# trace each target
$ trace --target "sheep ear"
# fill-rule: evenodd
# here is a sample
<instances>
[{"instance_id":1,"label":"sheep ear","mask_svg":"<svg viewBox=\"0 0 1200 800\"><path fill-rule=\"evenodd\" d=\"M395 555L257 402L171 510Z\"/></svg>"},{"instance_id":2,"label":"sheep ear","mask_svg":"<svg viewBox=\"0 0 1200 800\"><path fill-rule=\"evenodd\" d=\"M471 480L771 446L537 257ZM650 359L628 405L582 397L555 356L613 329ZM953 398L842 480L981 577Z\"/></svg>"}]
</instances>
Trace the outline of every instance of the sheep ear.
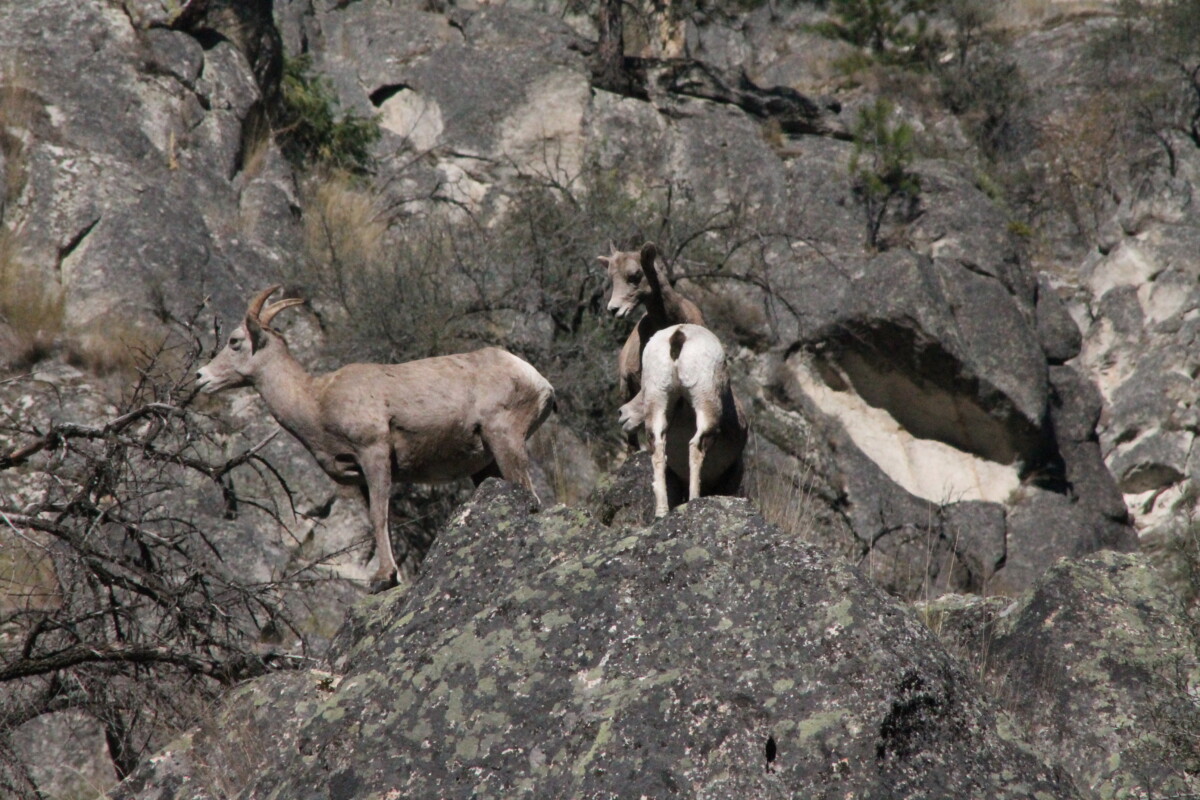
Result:
<instances>
[{"instance_id":1,"label":"sheep ear","mask_svg":"<svg viewBox=\"0 0 1200 800\"><path fill-rule=\"evenodd\" d=\"M262 326L254 315L247 314L245 321L245 325L251 346L251 354L255 353L260 349L266 345L269 338Z\"/></svg>"},{"instance_id":2,"label":"sheep ear","mask_svg":"<svg viewBox=\"0 0 1200 800\"><path fill-rule=\"evenodd\" d=\"M657 250L656 245L652 242L647 242L641 247L640 258L640 262L643 270L648 270L652 269L657 255Z\"/></svg>"}]
</instances>

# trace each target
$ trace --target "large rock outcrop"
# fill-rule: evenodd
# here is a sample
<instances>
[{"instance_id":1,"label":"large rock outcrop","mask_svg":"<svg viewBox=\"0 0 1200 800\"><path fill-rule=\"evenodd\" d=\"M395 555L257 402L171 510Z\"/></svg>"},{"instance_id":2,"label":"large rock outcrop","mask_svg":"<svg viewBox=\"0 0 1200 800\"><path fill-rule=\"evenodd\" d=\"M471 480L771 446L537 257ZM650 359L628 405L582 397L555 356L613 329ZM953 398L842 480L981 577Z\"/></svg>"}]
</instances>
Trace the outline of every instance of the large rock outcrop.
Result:
<instances>
[{"instance_id":1,"label":"large rock outcrop","mask_svg":"<svg viewBox=\"0 0 1200 800\"><path fill-rule=\"evenodd\" d=\"M925 612L932 626L959 652L977 665L991 692L1015 717L1042 754L1069 769L1079 785L1104 798L1187 796L1200 791L1200 753L1195 744L1200 731L1200 706L1195 698L1200 675L1196 660L1200 645L1179 598L1143 555L1106 552L1083 559L1060 561L1028 592L1014 600L946 597L929 605Z\"/></svg>"},{"instance_id":2,"label":"large rock outcrop","mask_svg":"<svg viewBox=\"0 0 1200 800\"><path fill-rule=\"evenodd\" d=\"M56 2L0 4L0 84L6 109L0 123L4 195L0 200L0 215L9 263L20 263L65 297L65 316L75 328L188 316L205 297L230 317L242 310L248 292L276 274L284 252L295 247L294 195L289 169L269 140L262 80L277 91L280 51L269 52L274 28L269 18L225 28L215 8L206 17L180 21L153 3Z\"/></svg>"},{"instance_id":3,"label":"large rock outcrop","mask_svg":"<svg viewBox=\"0 0 1200 800\"><path fill-rule=\"evenodd\" d=\"M922 624L850 568L772 528L740 500L704 499L647 528L603 527L581 512L560 507L537 515L530 513L531 495L494 480L485 484L439 537L418 583L359 606L341 633L330 659L337 675L278 676L233 696L217 718L229 726L223 740L193 734L151 762L113 793L118 798L206 797L229 752L248 753L256 766L231 792L245 797L502 796L611 797L784 797L1079 796L1062 772L1036 756ZM185 782L179 776L179 764L208 765ZM274 732L266 753L255 730Z\"/></svg>"},{"instance_id":4,"label":"large rock outcrop","mask_svg":"<svg viewBox=\"0 0 1200 800\"><path fill-rule=\"evenodd\" d=\"M866 256L856 248L854 216L841 218L852 205L847 184L835 189L847 152L798 155L793 161L795 187L815 234L790 275L782 271L775 292L795 313L791 341L758 374L760 432L794 456L835 466L818 470L830 484L871 573L894 591L911 596L939 586L1019 590L1029 584L1053 558L1106 548L1129 549L1137 544L1123 502L1104 465L1095 429L1101 406L1086 377L1065 362L1078 353L1079 334L1058 296L1035 278L1002 212L953 164L929 161L915 167L923 182L919 205L901 225L909 245ZM792 442L783 412L798 411L817 424L807 446L822 455L803 455ZM912 569L924 556L930 569Z\"/></svg>"},{"instance_id":5,"label":"large rock outcrop","mask_svg":"<svg viewBox=\"0 0 1200 800\"><path fill-rule=\"evenodd\" d=\"M1198 469L1194 448L1200 425L1193 399L1197 396L1196 313L1200 305L1196 252L1200 244L1200 225L1195 198L1200 179L1200 152L1183 131L1145 114L1136 97L1107 83L1114 60L1095 57L1097 41L1119 41L1123 24L1119 4L1099 2L1094 5L1105 12L1067 25L1055 25L1014 37L1014 58L1028 84L1029 113L1044 132L1023 159L1030 170L1048 183L1044 190L1051 200L1038 218L1039 265L1053 275L1054 289L1066 298L1069 310L1083 332L1080 355L1073 363L1098 385L1103 412L1097 423L1099 445L1143 542L1158 547L1186 534L1196 507ZM1117 45L1122 69L1160 79L1171 73L1165 62L1147 62L1145 53ZM1116 113L1097 111L1103 105Z\"/></svg>"}]
</instances>

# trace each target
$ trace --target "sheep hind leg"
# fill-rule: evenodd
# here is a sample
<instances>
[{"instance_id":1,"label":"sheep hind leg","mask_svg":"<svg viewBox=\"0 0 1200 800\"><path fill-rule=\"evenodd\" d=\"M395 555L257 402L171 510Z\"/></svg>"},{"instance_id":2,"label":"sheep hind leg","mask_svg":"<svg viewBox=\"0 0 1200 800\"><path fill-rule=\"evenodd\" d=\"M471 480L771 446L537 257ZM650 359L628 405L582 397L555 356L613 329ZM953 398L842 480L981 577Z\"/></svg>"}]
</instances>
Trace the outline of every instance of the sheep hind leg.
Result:
<instances>
[{"instance_id":1,"label":"sheep hind leg","mask_svg":"<svg viewBox=\"0 0 1200 800\"><path fill-rule=\"evenodd\" d=\"M712 415L700 410L696 410L696 432L689 442L689 476L688 497L689 501L701 497L702 470L705 457L717 432L716 422Z\"/></svg>"},{"instance_id":2,"label":"sheep hind leg","mask_svg":"<svg viewBox=\"0 0 1200 800\"><path fill-rule=\"evenodd\" d=\"M501 432L490 435L485 433L485 441L491 451L500 474L503 479L526 488L532 493L539 507L542 503L533 485L530 473L530 461L523 435L514 435Z\"/></svg>"},{"instance_id":3,"label":"sheep hind leg","mask_svg":"<svg viewBox=\"0 0 1200 800\"><path fill-rule=\"evenodd\" d=\"M650 451L653 470L653 490L655 498L655 517L663 517L669 512L669 498L667 486L667 453L666 432L667 422L664 414L656 413L650 416L647 426L647 441Z\"/></svg>"},{"instance_id":4,"label":"sheep hind leg","mask_svg":"<svg viewBox=\"0 0 1200 800\"><path fill-rule=\"evenodd\" d=\"M369 515L374 536L376 553L379 562L379 566L370 583L369 591L373 594L398 586L398 571L390 541L389 516L392 477L391 472L391 453L387 449L364 454L360 460L367 483L366 490Z\"/></svg>"}]
</instances>

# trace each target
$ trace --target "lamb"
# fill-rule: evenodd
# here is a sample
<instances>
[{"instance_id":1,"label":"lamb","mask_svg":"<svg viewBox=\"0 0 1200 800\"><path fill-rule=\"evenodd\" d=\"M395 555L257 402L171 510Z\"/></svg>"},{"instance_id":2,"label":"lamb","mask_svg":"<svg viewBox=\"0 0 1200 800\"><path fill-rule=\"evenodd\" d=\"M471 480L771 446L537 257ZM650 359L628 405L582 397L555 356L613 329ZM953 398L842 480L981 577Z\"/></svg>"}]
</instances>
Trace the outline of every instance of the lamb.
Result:
<instances>
[{"instance_id":1,"label":"lamb","mask_svg":"<svg viewBox=\"0 0 1200 800\"><path fill-rule=\"evenodd\" d=\"M254 386L279 424L296 437L337 484L358 486L367 504L380 565L371 582L372 593L394 586L399 578L387 528L393 481L442 482L469 476L477 483L494 475L532 489L526 442L554 409L555 389L533 366L498 347L398 364L350 364L328 374L311 375L293 358L283 337L268 325L281 310L305 302L297 298L283 299L263 308L268 297L280 288L277 284L262 291L250 301L243 323L230 335L227 345L196 374L199 389L207 394L245 385Z\"/></svg>"},{"instance_id":2,"label":"lamb","mask_svg":"<svg viewBox=\"0 0 1200 800\"><path fill-rule=\"evenodd\" d=\"M729 379L724 349L715 334L700 325L684 324L667 327L652 336L642 354L642 391L619 409L621 422L626 433L645 426L654 472L655 516L664 516L672 504L668 484L668 466L672 474L687 485L689 501L708 494L735 494L740 485L744 468L743 453L749 432L745 414L734 396Z\"/></svg>"}]
</instances>

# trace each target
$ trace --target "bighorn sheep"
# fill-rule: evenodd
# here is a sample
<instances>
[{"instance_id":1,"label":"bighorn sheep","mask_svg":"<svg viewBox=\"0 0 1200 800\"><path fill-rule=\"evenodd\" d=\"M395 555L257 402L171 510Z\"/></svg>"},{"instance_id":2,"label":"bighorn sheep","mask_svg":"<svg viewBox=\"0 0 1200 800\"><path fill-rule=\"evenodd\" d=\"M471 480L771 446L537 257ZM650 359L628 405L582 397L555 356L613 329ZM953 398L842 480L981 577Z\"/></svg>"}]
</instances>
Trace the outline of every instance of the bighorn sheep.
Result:
<instances>
[{"instance_id":1,"label":"bighorn sheep","mask_svg":"<svg viewBox=\"0 0 1200 800\"><path fill-rule=\"evenodd\" d=\"M230 335L227 345L196 374L199 388L206 393L249 384L259 392L273 416L309 450L323 470L337 483L358 486L366 499L380 565L370 587L374 593L395 584L397 568L389 538L388 520L392 481L439 482L470 476L478 483L487 477L498 476L532 489L526 441L554 408L554 388L529 364L507 351L493 347L467 353L425 359L399 364L350 364L328 374L312 376L293 358L283 337L268 326L279 311L305 301L293 297L262 306L279 285L260 291L249 304L243 323Z\"/></svg>"},{"instance_id":2,"label":"bighorn sheep","mask_svg":"<svg viewBox=\"0 0 1200 800\"><path fill-rule=\"evenodd\" d=\"M705 325L704 317L696 304L676 291L657 256L657 246L648 242L643 245L640 252L612 250L611 255L597 257L606 264L611 284L611 293L608 305L609 312L620 318L626 318L639 304L645 306L646 312L626 340L618 358L618 377L623 403L633 399L641 388L642 354L644 347L655 333L669 326L684 323Z\"/></svg>"},{"instance_id":3,"label":"bighorn sheep","mask_svg":"<svg viewBox=\"0 0 1200 800\"><path fill-rule=\"evenodd\" d=\"M642 247L640 252L612 250L611 255L597 257L606 265L612 288L607 310L619 318L627 317L640 303L647 310L627 338L618 356L618 381L622 402L629 402L638 395L641 387L642 353L646 344L655 333L671 325L685 323L705 325L704 316L696 304L675 290L657 254L657 247L648 241ZM631 452L639 449L636 428L627 432L627 444Z\"/></svg>"},{"instance_id":4,"label":"bighorn sheep","mask_svg":"<svg viewBox=\"0 0 1200 800\"><path fill-rule=\"evenodd\" d=\"M724 349L715 334L700 325L684 324L665 328L652 336L642 354L642 388L638 395L620 408L621 425L627 433L644 424L654 470L655 515L664 516L672 503L668 487L667 469L687 485L689 501L705 494L735 494L740 484L743 470L743 450L748 437L747 420L730 387ZM681 408L685 402L693 413Z\"/></svg>"}]
</instances>

